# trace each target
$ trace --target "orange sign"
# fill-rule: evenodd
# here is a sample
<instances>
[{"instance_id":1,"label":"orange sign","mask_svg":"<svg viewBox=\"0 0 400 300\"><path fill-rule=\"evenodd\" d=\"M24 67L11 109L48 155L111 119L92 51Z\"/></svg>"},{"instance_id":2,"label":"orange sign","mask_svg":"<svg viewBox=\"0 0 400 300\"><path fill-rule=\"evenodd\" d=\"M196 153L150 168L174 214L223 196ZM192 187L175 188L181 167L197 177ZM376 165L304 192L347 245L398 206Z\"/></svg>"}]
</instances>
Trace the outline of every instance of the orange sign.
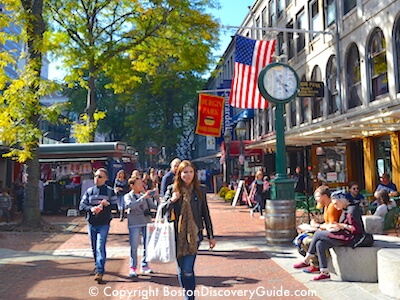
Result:
<instances>
[{"instance_id":1,"label":"orange sign","mask_svg":"<svg viewBox=\"0 0 400 300\"><path fill-rule=\"evenodd\" d=\"M198 114L196 130L196 134L207 136L211 136L218 137L221 135L222 122L224 103L225 100L224 97L217 96L205 94L199 94Z\"/></svg>"}]
</instances>

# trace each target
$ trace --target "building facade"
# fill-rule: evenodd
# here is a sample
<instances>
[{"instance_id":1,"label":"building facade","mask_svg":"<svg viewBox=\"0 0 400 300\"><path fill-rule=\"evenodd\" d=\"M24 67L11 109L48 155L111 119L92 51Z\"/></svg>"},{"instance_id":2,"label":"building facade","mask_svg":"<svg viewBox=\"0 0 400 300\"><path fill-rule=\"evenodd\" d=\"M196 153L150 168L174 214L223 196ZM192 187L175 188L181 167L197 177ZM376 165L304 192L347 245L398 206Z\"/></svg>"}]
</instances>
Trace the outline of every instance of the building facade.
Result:
<instances>
[{"instance_id":1,"label":"building facade","mask_svg":"<svg viewBox=\"0 0 400 300\"><path fill-rule=\"evenodd\" d=\"M301 166L305 172L308 189L310 193L319 182L325 182L333 188L345 186L351 181L356 181L367 191L373 192L381 174L389 171L395 184L400 185L400 154L399 150L400 114L400 2L388 0L377 1L367 0L266 0L255 2L236 34L256 39L277 39L276 59L288 64L294 68L302 82L323 83L323 97L298 97L286 105L284 114L285 122L285 138L287 149L287 165L288 173L292 173L297 165ZM267 172L274 172L273 160L276 142L274 118L275 107L271 102L269 108L264 110L255 110L253 119L247 120L247 137L253 141L246 149L262 149L264 154L263 165ZM232 78L234 61L234 41L233 39L218 67L218 75L208 81L207 90L218 89L222 82ZM241 112L234 110L233 120Z\"/></svg>"}]
</instances>

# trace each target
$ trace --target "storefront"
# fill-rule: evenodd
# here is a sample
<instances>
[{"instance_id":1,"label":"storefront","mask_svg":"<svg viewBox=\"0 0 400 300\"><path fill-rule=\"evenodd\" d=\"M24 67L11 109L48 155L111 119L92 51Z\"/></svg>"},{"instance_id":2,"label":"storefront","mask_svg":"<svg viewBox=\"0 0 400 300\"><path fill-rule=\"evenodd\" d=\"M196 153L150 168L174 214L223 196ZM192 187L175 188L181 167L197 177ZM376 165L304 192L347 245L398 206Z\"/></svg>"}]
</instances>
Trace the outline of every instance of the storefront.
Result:
<instances>
[{"instance_id":1,"label":"storefront","mask_svg":"<svg viewBox=\"0 0 400 300\"><path fill-rule=\"evenodd\" d=\"M104 143L64 144L52 144L40 145L39 152L39 159L41 174L41 179L44 183L44 198L42 211L55 213L61 210L72 208L77 208L81 195L87 188L93 184L93 174L96 169L101 168L106 168L109 174L108 184L112 186L116 174L120 169L124 169L129 175L134 168L137 160L134 149L121 142L107 142Z\"/></svg>"}]
</instances>

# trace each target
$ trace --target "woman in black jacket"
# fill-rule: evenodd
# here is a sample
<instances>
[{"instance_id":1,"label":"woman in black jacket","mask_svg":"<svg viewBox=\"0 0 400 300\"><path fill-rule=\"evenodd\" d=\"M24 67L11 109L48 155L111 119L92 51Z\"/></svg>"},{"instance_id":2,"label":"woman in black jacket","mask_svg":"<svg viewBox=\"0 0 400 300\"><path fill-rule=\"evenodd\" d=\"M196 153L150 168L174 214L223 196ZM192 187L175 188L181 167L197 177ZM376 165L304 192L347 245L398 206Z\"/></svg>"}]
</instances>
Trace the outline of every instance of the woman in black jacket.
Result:
<instances>
[{"instance_id":1,"label":"woman in black jacket","mask_svg":"<svg viewBox=\"0 0 400 300\"><path fill-rule=\"evenodd\" d=\"M199 245L203 238L203 229L206 229L210 249L214 248L216 243L214 238L212 224L206 197L206 193L205 189L200 187L200 183L194 166L189 160L184 160L179 165L175 178L174 183L168 187L164 199L164 211L168 211L170 216L170 220L174 221L178 272L178 277L180 285L185 291L185 300L194 299L195 283L194 265Z\"/></svg>"}]
</instances>

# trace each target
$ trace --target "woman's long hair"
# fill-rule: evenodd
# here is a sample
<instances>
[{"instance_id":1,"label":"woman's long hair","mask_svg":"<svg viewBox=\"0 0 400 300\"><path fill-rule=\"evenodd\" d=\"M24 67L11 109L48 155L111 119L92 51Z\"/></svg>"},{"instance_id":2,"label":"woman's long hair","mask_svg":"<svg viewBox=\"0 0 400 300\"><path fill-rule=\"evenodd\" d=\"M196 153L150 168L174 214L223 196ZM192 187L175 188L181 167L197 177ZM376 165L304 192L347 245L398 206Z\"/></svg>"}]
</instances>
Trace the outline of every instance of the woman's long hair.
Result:
<instances>
[{"instance_id":1,"label":"woman's long hair","mask_svg":"<svg viewBox=\"0 0 400 300\"><path fill-rule=\"evenodd\" d=\"M194 171L194 177L190 185L192 185L194 189L197 193L200 198L202 200L200 186L200 181L199 181L196 169L192 162L188 160L183 160L179 165L177 171L175 175L174 183L173 188L174 186L174 191L176 191L182 194L182 187L184 187L185 183L183 182L181 178L181 174L184 168L188 167L192 167Z\"/></svg>"}]
</instances>

